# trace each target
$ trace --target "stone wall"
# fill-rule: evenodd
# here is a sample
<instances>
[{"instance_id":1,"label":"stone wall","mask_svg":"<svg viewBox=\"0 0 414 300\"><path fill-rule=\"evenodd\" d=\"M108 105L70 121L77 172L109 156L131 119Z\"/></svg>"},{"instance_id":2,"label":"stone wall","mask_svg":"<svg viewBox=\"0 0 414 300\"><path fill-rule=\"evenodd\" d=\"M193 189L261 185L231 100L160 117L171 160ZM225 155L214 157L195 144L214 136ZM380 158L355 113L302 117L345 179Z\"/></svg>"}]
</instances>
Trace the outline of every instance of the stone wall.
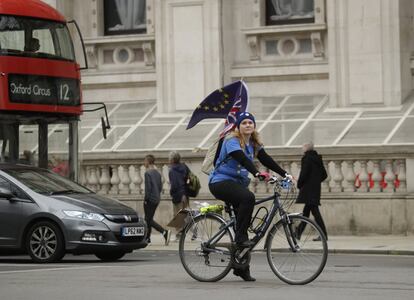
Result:
<instances>
[{"instance_id":1,"label":"stone wall","mask_svg":"<svg viewBox=\"0 0 414 300\"><path fill-rule=\"evenodd\" d=\"M407 147L359 147L346 148L341 149L335 148L320 148L329 176L322 186L322 203L321 210L331 234L354 234L358 235L375 234L414 234L414 207L413 180L411 176L407 176L406 166L411 165L414 155L414 149ZM121 200L143 214L142 208L144 191L143 176L144 169L143 164L144 153L131 153L113 154L108 153L105 160L100 159L102 154L83 155L80 182L98 193ZM157 158L156 164L162 175L163 185L162 201L156 214L156 220L165 225L172 217L172 205L169 195L168 168L167 159L168 153L164 152L154 153ZM191 201L192 205L196 206L195 201L207 201L211 203L216 203L208 190L207 176L200 171L204 151L198 153L181 152L183 159L199 177L203 187L198 198ZM300 171L300 155L298 149L269 149L268 151L282 166L297 178ZM271 185L253 179L250 188L256 195L258 199L272 194L273 190ZM304 208L300 205L294 205L289 210L293 212L300 212Z\"/></svg>"}]
</instances>

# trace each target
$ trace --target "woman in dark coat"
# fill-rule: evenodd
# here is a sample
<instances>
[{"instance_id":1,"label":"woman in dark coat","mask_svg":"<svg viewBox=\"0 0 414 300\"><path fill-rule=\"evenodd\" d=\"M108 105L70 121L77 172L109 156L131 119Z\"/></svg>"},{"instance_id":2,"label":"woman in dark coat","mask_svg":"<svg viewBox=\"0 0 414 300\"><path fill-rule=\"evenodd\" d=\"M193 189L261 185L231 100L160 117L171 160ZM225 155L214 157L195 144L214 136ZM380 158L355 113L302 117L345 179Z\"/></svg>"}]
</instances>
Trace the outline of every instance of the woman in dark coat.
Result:
<instances>
[{"instance_id":1,"label":"woman in dark coat","mask_svg":"<svg viewBox=\"0 0 414 300\"><path fill-rule=\"evenodd\" d=\"M302 148L304 153L301 162L301 169L297 185L300 191L296 202L305 204L303 214L305 217L309 217L311 212L314 217L316 222L322 230L327 238L327 233L325 225L319 210L321 191L321 183L328 177L322 161L322 157L313 148L313 143L311 143L304 144ZM298 237L300 237L305 228L306 224L302 223L298 229Z\"/></svg>"}]
</instances>

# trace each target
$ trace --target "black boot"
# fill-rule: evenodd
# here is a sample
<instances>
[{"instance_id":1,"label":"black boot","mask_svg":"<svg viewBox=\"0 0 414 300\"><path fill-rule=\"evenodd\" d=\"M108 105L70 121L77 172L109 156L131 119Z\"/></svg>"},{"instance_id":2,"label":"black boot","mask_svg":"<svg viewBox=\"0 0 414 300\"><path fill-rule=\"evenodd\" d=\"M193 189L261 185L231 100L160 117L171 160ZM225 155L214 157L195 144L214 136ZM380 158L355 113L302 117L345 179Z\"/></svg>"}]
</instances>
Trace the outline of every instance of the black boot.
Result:
<instances>
[{"instance_id":1,"label":"black boot","mask_svg":"<svg viewBox=\"0 0 414 300\"><path fill-rule=\"evenodd\" d=\"M250 272L249 267L245 267L247 268L239 269L240 268L234 269L233 274L240 277L245 281L252 282L257 280L255 278L251 276Z\"/></svg>"}]
</instances>

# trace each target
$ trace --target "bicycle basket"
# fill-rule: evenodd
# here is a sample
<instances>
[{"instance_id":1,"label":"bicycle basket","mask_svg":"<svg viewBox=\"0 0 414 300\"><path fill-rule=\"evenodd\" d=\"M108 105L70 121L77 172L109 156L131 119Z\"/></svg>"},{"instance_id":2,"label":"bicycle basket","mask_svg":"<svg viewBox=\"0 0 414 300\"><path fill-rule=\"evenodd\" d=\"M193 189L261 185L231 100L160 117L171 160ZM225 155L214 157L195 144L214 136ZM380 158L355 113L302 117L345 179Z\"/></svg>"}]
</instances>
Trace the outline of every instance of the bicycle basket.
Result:
<instances>
[{"instance_id":1,"label":"bicycle basket","mask_svg":"<svg viewBox=\"0 0 414 300\"><path fill-rule=\"evenodd\" d=\"M294 183L290 181L281 181L277 186L277 192L279 193L281 206L287 212L290 208L295 202L297 198L297 190Z\"/></svg>"}]
</instances>

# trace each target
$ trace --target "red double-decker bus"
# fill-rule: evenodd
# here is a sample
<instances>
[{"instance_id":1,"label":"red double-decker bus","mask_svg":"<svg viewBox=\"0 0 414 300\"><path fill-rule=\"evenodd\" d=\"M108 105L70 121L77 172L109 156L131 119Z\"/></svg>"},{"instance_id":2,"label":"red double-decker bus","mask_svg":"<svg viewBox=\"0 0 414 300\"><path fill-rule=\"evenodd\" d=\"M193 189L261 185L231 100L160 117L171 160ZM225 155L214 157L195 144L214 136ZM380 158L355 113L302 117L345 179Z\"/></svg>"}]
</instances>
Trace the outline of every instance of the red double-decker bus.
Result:
<instances>
[{"instance_id":1,"label":"red double-decker bus","mask_svg":"<svg viewBox=\"0 0 414 300\"><path fill-rule=\"evenodd\" d=\"M78 149L78 123L82 110L82 99L80 79L80 67L76 60L72 38L65 19L56 9L38 0L0 0L0 140L1 148L0 161L29 163L42 167L52 167L50 154L51 140L60 147L55 151L60 158L55 161L64 161L67 165L67 175L73 179L77 179ZM55 133L63 133L61 137L54 138ZM78 30L80 41L82 39Z\"/></svg>"}]
</instances>

